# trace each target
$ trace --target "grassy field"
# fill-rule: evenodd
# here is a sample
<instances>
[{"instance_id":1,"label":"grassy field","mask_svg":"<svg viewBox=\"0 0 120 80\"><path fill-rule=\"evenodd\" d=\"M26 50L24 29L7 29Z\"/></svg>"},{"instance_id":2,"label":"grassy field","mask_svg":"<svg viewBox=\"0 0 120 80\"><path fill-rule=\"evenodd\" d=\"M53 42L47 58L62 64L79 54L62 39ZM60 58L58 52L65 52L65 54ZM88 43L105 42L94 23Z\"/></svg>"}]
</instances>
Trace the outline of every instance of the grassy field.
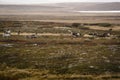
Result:
<instances>
[{"instance_id":1,"label":"grassy field","mask_svg":"<svg viewBox=\"0 0 120 80\"><path fill-rule=\"evenodd\" d=\"M27 38L23 35L14 35L8 38L3 38L1 34L0 37L0 80L119 80L120 78L120 38L112 38L106 37L108 38L89 38L79 37L75 38L71 36L65 36L61 35L57 36L38 36L38 38L33 39L29 39ZM8 28L12 30L12 32L17 32L19 29L22 32L30 33L34 32L38 32L39 34L46 33L71 34L67 31L70 30L82 33L82 35L91 32L96 32L101 33L105 32L112 27L117 26L119 27L119 24L110 24L107 28L106 30L96 29L91 29L88 27L86 28L85 26L94 26L99 25L99 28L101 24L83 24L78 24L76 25L72 23L62 23L48 22L50 23L35 21L1 21L0 24L0 32L2 33L4 29L8 29ZM112 33L114 35L119 36L120 33L119 30L113 30ZM105 23L101 26L106 28Z\"/></svg>"}]
</instances>

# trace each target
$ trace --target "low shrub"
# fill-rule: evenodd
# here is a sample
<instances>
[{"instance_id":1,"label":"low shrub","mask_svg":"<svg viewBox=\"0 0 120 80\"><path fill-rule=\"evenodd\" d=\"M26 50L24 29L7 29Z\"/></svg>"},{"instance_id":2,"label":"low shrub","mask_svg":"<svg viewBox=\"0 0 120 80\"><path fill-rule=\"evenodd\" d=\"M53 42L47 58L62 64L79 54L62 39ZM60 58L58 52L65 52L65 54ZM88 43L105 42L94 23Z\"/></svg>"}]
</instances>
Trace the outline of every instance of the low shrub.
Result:
<instances>
[{"instance_id":1,"label":"low shrub","mask_svg":"<svg viewBox=\"0 0 120 80\"><path fill-rule=\"evenodd\" d=\"M98 25L102 27L111 27L112 25L113 24L105 23L99 23Z\"/></svg>"}]
</instances>

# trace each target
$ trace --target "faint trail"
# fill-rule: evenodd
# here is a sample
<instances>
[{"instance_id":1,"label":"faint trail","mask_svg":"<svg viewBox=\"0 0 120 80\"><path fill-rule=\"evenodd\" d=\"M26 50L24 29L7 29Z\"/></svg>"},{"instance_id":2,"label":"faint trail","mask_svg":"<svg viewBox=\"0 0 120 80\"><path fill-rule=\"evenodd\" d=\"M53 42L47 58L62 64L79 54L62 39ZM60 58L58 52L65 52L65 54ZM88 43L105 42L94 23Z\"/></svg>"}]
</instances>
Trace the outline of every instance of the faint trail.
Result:
<instances>
[{"instance_id":1,"label":"faint trail","mask_svg":"<svg viewBox=\"0 0 120 80\"><path fill-rule=\"evenodd\" d=\"M36 35L41 36L70 36L70 34L57 33L39 33ZM20 33L20 35L25 36L30 35L34 35L36 33ZM12 33L10 34L12 35L17 35L19 34L14 32ZM0 33L1 36L3 33Z\"/></svg>"}]
</instances>

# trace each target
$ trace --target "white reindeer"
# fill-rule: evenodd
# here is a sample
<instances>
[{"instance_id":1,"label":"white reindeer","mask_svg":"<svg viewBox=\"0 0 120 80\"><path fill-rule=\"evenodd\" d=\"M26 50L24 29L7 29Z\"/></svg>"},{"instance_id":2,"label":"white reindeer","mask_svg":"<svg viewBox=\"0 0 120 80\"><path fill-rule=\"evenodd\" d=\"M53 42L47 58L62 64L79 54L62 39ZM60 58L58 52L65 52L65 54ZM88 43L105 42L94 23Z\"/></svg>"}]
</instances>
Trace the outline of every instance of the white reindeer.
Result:
<instances>
[{"instance_id":1,"label":"white reindeer","mask_svg":"<svg viewBox=\"0 0 120 80\"><path fill-rule=\"evenodd\" d=\"M8 28L8 30L4 31L3 36L3 38L7 38L11 36L11 32Z\"/></svg>"}]
</instances>

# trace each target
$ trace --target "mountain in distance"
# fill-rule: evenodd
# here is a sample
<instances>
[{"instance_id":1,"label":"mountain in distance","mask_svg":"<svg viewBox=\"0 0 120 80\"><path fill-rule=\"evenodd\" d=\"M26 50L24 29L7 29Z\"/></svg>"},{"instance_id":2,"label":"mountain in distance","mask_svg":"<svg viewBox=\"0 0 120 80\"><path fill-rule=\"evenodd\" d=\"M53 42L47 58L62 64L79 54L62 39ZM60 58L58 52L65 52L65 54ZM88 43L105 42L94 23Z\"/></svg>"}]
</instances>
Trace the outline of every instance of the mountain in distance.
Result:
<instances>
[{"instance_id":1,"label":"mountain in distance","mask_svg":"<svg viewBox=\"0 0 120 80\"><path fill-rule=\"evenodd\" d=\"M106 3L98 2L100 3L96 2L97 3L93 2L94 3L61 3L57 5L69 8L72 8L73 10L82 11L120 11L120 2L114 2Z\"/></svg>"}]
</instances>

